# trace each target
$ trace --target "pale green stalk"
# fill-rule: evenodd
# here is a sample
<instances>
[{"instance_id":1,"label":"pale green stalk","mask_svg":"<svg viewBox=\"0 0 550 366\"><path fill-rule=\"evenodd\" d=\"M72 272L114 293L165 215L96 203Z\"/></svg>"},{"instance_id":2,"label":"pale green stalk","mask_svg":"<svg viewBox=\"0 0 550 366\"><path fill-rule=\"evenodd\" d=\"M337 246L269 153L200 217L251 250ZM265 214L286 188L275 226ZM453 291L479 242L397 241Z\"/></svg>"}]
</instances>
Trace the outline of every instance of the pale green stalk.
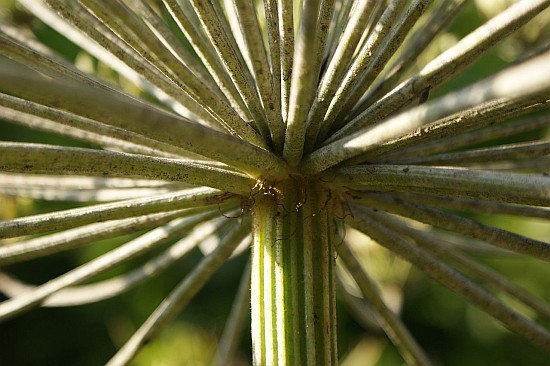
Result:
<instances>
[{"instance_id":1,"label":"pale green stalk","mask_svg":"<svg viewBox=\"0 0 550 366\"><path fill-rule=\"evenodd\" d=\"M229 315L224 328L216 354L212 363L213 366L223 366L234 357L235 352L241 339L245 326L250 320L250 293L251 273L250 262L248 262L243 274Z\"/></svg>"},{"instance_id":2,"label":"pale green stalk","mask_svg":"<svg viewBox=\"0 0 550 366\"><path fill-rule=\"evenodd\" d=\"M254 6L253 0L233 0L239 21L244 40L246 44L256 82L257 88L266 114L268 127L275 151L282 151L284 136L284 127L281 115L280 105L278 102L279 96L275 97L279 89L274 87L274 79L270 70L268 59L262 36L261 30L257 15Z\"/></svg>"},{"instance_id":3,"label":"pale green stalk","mask_svg":"<svg viewBox=\"0 0 550 366\"><path fill-rule=\"evenodd\" d=\"M155 34L165 45L168 50L179 58L200 80L224 91L223 86L219 86L220 83L216 83L217 80L210 75L204 66L188 48L184 46L164 21L149 5L145 0L123 0L127 3L135 10L136 14L140 15ZM231 104L238 110L238 106Z\"/></svg>"},{"instance_id":4,"label":"pale green stalk","mask_svg":"<svg viewBox=\"0 0 550 366\"><path fill-rule=\"evenodd\" d=\"M0 173L0 193L16 196L21 196L52 201L64 201L87 202L92 201L96 202L124 200L178 191L189 187L188 185L158 181L149 182L136 180L136 187L127 184L130 179L79 177L72 177L49 175L43 176L19 174L6 174Z\"/></svg>"},{"instance_id":5,"label":"pale green stalk","mask_svg":"<svg viewBox=\"0 0 550 366\"><path fill-rule=\"evenodd\" d=\"M293 6L292 0L277 0L278 18L280 40L281 74L281 108L283 120L287 124L291 83L291 76L293 68L294 42L294 29Z\"/></svg>"},{"instance_id":6,"label":"pale green stalk","mask_svg":"<svg viewBox=\"0 0 550 366\"><path fill-rule=\"evenodd\" d=\"M313 60L313 70L318 70L317 83L318 84L321 77L321 70L324 62L326 61L324 57L330 45L328 37L332 24L332 20L334 16L334 8L336 0L322 0L321 6L319 10L319 15L317 30L315 34L316 38L315 40L319 53L319 57Z\"/></svg>"},{"instance_id":7,"label":"pale green stalk","mask_svg":"<svg viewBox=\"0 0 550 366\"><path fill-rule=\"evenodd\" d=\"M11 196L15 196L26 197L38 200L55 201L90 202L107 202L137 198L166 193L175 191L177 189L147 188L106 189L78 190L71 190L52 188L22 188L18 187L8 188L0 188L0 193Z\"/></svg>"},{"instance_id":8,"label":"pale green stalk","mask_svg":"<svg viewBox=\"0 0 550 366\"><path fill-rule=\"evenodd\" d=\"M159 178L171 181L200 185L207 180L213 187L244 195L248 194L255 183L254 179L242 174L210 166L177 159L158 158L141 155L97 150L92 149L61 147L53 145L48 145L25 143L0 142L0 154L3 158L0 162L0 171L46 174L62 172L66 174L76 174L107 177Z\"/></svg>"},{"instance_id":9,"label":"pale green stalk","mask_svg":"<svg viewBox=\"0 0 550 366\"><path fill-rule=\"evenodd\" d=\"M337 46L332 57L320 82L316 97L311 108L306 140L309 145L305 147L308 152L312 150L313 146L310 146L316 141L318 132L329 104L337 89L356 47L368 24L368 20L371 15L373 8L373 1L367 0L358 3L344 29L340 39L336 42ZM347 2L351 4L352 0Z\"/></svg>"},{"instance_id":10,"label":"pale green stalk","mask_svg":"<svg viewBox=\"0 0 550 366\"><path fill-rule=\"evenodd\" d=\"M393 111L397 110L428 89L433 88L450 79L476 60L498 42L526 23L550 5L550 0L524 0L516 3L478 28L467 36L461 39L456 45L449 49L433 60L415 75L402 83L381 99L362 112L359 116L333 135L326 141L329 142L341 138L365 127L372 125L385 118Z\"/></svg>"},{"instance_id":11,"label":"pale green stalk","mask_svg":"<svg viewBox=\"0 0 550 366\"><path fill-rule=\"evenodd\" d=\"M279 115L280 123L284 126L284 115L282 111L282 97L281 90L282 86L281 63L281 45L282 41L279 29L279 20L278 16L279 12L278 0L266 0L264 3L264 11L266 20L267 44L267 50L269 58L269 64L271 73L273 88L273 98L272 102L276 104L279 111Z\"/></svg>"},{"instance_id":12,"label":"pale green stalk","mask_svg":"<svg viewBox=\"0 0 550 366\"><path fill-rule=\"evenodd\" d=\"M0 93L0 116L7 121L39 130L56 133L100 146L108 150L116 149L123 152L134 153L146 155L174 158L180 158L187 157L193 154L172 145L159 142L141 135L121 128L113 127L79 115L32 102L28 100L10 96L6 94ZM205 159L199 156L199 160Z\"/></svg>"},{"instance_id":13,"label":"pale green stalk","mask_svg":"<svg viewBox=\"0 0 550 366\"><path fill-rule=\"evenodd\" d=\"M135 14L118 0L105 3L94 0L85 0L86 4L95 12L99 12L104 20L115 25L121 23L120 27L112 27L128 42L136 49L140 49L145 44L145 48L140 54L158 67L160 62L155 62L156 57L169 70L161 70L172 78L176 83L180 83L200 105L209 107L228 131L232 131L241 136L251 135L254 133L247 124L231 106L217 86L209 81L213 79L209 76L205 79L196 75L171 53L159 42L157 38ZM133 30L133 34L127 35L126 29ZM148 50L152 50L152 55Z\"/></svg>"},{"instance_id":14,"label":"pale green stalk","mask_svg":"<svg viewBox=\"0 0 550 366\"><path fill-rule=\"evenodd\" d=\"M308 113L315 96L319 71L311 61L322 57L323 53L315 35L318 30L318 16L323 0L304 0L299 27L295 42L289 99L288 113L286 121L286 130L283 156L290 166L298 165L303 153Z\"/></svg>"},{"instance_id":15,"label":"pale green stalk","mask_svg":"<svg viewBox=\"0 0 550 366\"><path fill-rule=\"evenodd\" d=\"M178 191L186 187L186 184L176 185L170 188L105 188L83 189L67 189L59 187L29 187L7 184L1 181L4 177L0 173L0 192L7 195L16 196L27 197L49 201L98 202L108 202L138 198ZM24 181L28 176L31 180L33 176L25 175L21 175ZM49 174L48 177L54 177Z\"/></svg>"},{"instance_id":16,"label":"pale green stalk","mask_svg":"<svg viewBox=\"0 0 550 366\"><path fill-rule=\"evenodd\" d=\"M42 285L37 287L32 291L15 298L10 299L0 304L0 321L8 319L33 307L39 306L46 298L63 289L82 282L101 274L117 265L125 262L142 254L153 247L157 246L166 241L179 235L189 228L206 219L217 215L217 211L211 211L202 214L186 217L176 219L118 247L113 250L94 259Z\"/></svg>"},{"instance_id":17,"label":"pale green stalk","mask_svg":"<svg viewBox=\"0 0 550 366\"><path fill-rule=\"evenodd\" d=\"M331 86L323 93L319 104L314 106L312 120L322 120L313 124L312 138L315 133L316 141L319 134L323 135L325 130L328 130L332 121L326 118L327 112L330 114L332 109L339 108L359 80L360 76L367 67L373 56L375 51L387 36L391 29L396 18L405 5L406 1L402 0L392 0L385 9L376 27L368 36L364 43L360 47L357 55L346 69L341 70L346 73L337 78Z\"/></svg>"},{"instance_id":18,"label":"pale green stalk","mask_svg":"<svg viewBox=\"0 0 550 366\"><path fill-rule=\"evenodd\" d=\"M338 254L347 269L359 287L364 297L369 303L377 316L377 321L397 348L408 365L413 366L428 366L432 364L400 319L389 309L382 299L379 289L373 279L363 270L362 266L346 243L338 247Z\"/></svg>"},{"instance_id":19,"label":"pale green stalk","mask_svg":"<svg viewBox=\"0 0 550 366\"><path fill-rule=\"evenodd\" d=\"M223 224L231 225L237 222L228 223L218 219L211 222L207 221L198 225L183 238L158 255L138 267L123 274L109 279L85 285L67 287L47 298L41 305L47 307L59 307L81 305L95 302L114 297L131 289L159 274L185 256L203 240L207 240L212 236L217 236L216 230ZM0 290L10 297L15 298L25 293L32 292L37 287L25 283L5 274L0 272Z\"/></svg>"},{"instance_id":20,"label":"pale green stalk","mask_svg":"<svg viewBox=\"0 0 550 366\"><path fill-rule=\"evenodd\" d=\"M261 107L261 102L256 89L251 86L248 67L241 61L243 58L238 56L239 50L235 48L231 41L232 36L226 30L224 26L225 21L220 18L224 14L218 14L213 2L206 2L199 0L189 0L201 23L202 27L241 96L246 104L252 115L255 123L266 142L270 140L270 134L268 129L264 110Z\"/></svg>"},{"instance_id":21,"label":"pale green stalk","mask_svg":"<svg viewBox=\"0 0 550 366\"><path fill-rule=\"evenodd\" d=\"M487 214L512 215L517 216L550 219L550 208L533 206L506 204L506 203L460 197L442 196L438 196L430 194L408 193L395 193L396 197L401 197L409 201L440 208L469 212L475 212Z\"/></svg>"},{"instance_id":22,"label":"pale green stalk","mask_svg":"<svg viewBox=\"0 0 550 366\"><path fill-rule=\"evenodd\" d=\"M387 8L388 2L377 1L375 4L372 15L368 21L368 24L365 32L359 42L358 46L352 58L349 63L350 65L356 57L358 57L360 52L367 42L372 34L377 31L376 29L377 25L381 20L382 16ZM356 3L360 1L361 0L356 0Z\"/></svg>"},{"instance_id":23,"label":"pale green stalk","mask_svg":"<svg viewBox=\"0 0 550 366\"><path fill-rule=\"evenodd\" d=\"M472 219L462 217L439 210L418 204L411 203L397 198L386 195L374 194L364 194L360 201L383 210L434 226L438 227L484 241L497 247L532 256L541 260L550 261L550 244L507 231L482 224Z\"/></svg>"},{"instance_id":24,"label":"pale green stalk","mask_svg":"<svg viewBox=\"0 0 550 366\"><path fill-rule=\"evenodd\" d=\"M433 279L442 283L500 321L508 328L522 335L545 350L550 351L550 333L546 329L521 315L501 302L482 288L469 280L440 261L424 249L414 246L404 238L398 235L373 217L371 209L357 209L348 220L352 226L374 239L380 244L386 246L399 255L414 264Z\"/></svg>"},{"instance_id":25,"label":"pale green stalk","mask_svg":"<svg viewBox=\"0 0 550 366\"><path fill-rule=\"evenodd\" d=\"M162 150L176 151L180 149L145 138L136 134L107 126L100 126L102 132L109 130L112 132L111 136L123 137L123 139L107 136L101 133L91 132L89 128L82 129L55 122L46 118L39 117L31 113L23 112L10 108L0 106L0 116L6 121L27 127L33 128L39 131L43 131L54 133L101 147L106 150L112 150L130 153L171 158L182 158L181 154L170 153ZM26 108L31 104L27 100L22 100L28 105L24 108L36 111L44 107L35 103L31 108ZM0 103L5 104L4 97L10 97L5 94L0 93ZM76 123L85 120L81 117L74 115ZM70 113L60 112L66 117L70 116ZM140 141L138 143L126 141L128 140ZM153 146L156 148L143 146L143 144ZM98 127L97 123L94 127ZM182 152L187 155L185 151Z\"/></svg>"},{"instance_id":26,"label":"pale green stalk","mask_svg":"<svg viewBox=\"0 0 550 366\"><path fill-rule=\"evenodd\" d=\"M147 179L141 180L129 178L102 178L81 176L31 175L4 173L0 173L0 187L42 188L47 189L55 188L73 190L89 190L105 188L122 189L151 188L185 188L185 184L182 185L160 180L151 180Z\"/></svg>"},{"instance_id":27,"label":"pale green stalk","mask_svg":"<svg viewBox=\"0 0 550 366\"><path fill-rule=\"evenodd\" d=\"M415 146L409 146L406 144L401 150L399 140L393 142L398 145L396 148L400 152L395 156L422 156L451 150L461 148L465 146L483 143L489 141L547 127L550 127L550 117L546 115L541 115L530 118L494 125L466 133L456 130L451 134L447 136L439 136L436 138L424 138L422 143ZM477 110L477 118L473 117L473 114L461 114L461 125L467 125L465 118L476 118L476 123L472 127L479 128L486 124L484 119L478 117L488 114L475 107L473 108ZM493 116L489 115L487 119L489 123L493 122L497 123L504 120L508 117L503 115ZM392 154L391 150L385 156L381 156L379 160L392 159ZM516 108L517 113L522 113L524 109ZM424 134L427 135L435 129L431 129ZM446 127L449 131L453 128ZM542 103L541 107L544 108L544 104ZM411 135L408 140L412 139Z\"/></svg>"},{"instance_id":28,"label":"pale green stalk","mask_svg":"<svg viewBox=\"0 0 550 366\"><path fill-rule=\"evenodd\" d=\"M174 114L158 106L140 99L112 86L105 82L93 76L84 73L43 45L23 34L17 32L17 28L2 24L0 27L0 44L2 47L3 55L25 65L30 68L59 80L70 80L75 81L95 89L101 89L102 92L113 93L118 97L126 100L130 99L132 103L139 104L141 108L148 108L160 113L169 114Z\"/></svg>"},{"instance_id":29,"label":"pale green stalk","mask_svg":"<svg viewBox=\"0 0 550 366\"><path fill-rule=\"evenodd\" d=\"M356 321L365 329L373 332L374 333L381 333L381 329L379 324L376 319L376 316L372 308L373 307L362 298L357 297L348 290L339 275L336 277L337 289L337 293L340 301L342 301Z\"/></svg>"},{"instance_id":30,"label":"pale green stalk","mask_svg":"<svg viewBox=\"0 0 550 366\"><path fill-rule=\"evenodd\" d=\"M463 253L470 255L479 256L487 258L498 258L516 260L523 260L528 257L525 255L519 255L515 252L488 244L478 239L472 237L456 235L457 234L439 229L434 226L429 226L426 230L432 235L436 237L440 245L458 250Z\"/></svg>"},{"instance_id":31,"label":"pale green stalk","mask_svg":"<svg viewBox=\"0 0 550 366\"><path fill-rule=\"evenodd\" d=\"M393 162L400 164L440 165L461 165L470 163L487 162L496 162L504 160L529 159L545 156L550 154L550 142L544 141L530 141L532 142L503 145L492 147L468 150L466 151L438 154L425 157L415 157L393 160Z\"/></svg>"},{"instance_id":32,"label":"pale green stalk","mask_svg":"<svg viewBox=\"0 0 550 366\"><path fill-rule=\"evenodd\" d=\"M247 67L251 80L255 79L255 75L253 75L253 67L249 50L244 38L246 38L240 26L240 22L235 4L233 0L221 0L219 4L213 3L222 9L219 13L224 14L219 21L224 21L226 32L230 37L230 41L235 49L241 51L236 54ZM188 3L190 0L184 0Z\"/></svg>"},{"instance_id":33,"label":"pale green stalk","mask_svg":"<svg viewBox=\"0 0 550 366\"><path fill-rule=\"evenodd\" d=\"M82 89L77 84L60 83L29 75L27 79L24 75L15 75L0 72L0 89L6 89L20 97L33 99L40 104L54 106L60 103L71 112L81 115L89 119L79 119L67 118L63 112L57 112L29 103L6 98L2 98L7 106L34 111L40 110L47 119L54 118L57 122L89 130L95 133L105 129L102 123L144 136L131 135L127 137L130 141L150 145L148 138L163 143L152 147L174 152L174 149L167 148L162 144L167 144L235 166L253 175L257 175L270 166L274 175L284 174L284 162L273 154L238 138L208 128L184 119L150 110L114 97L102 94L90 89ZM54 95L41 92L46 90L54 84L60 88ZM20 84L22 80L34 87L28 90ZM123 131L118 130L115 136L123 138ZM243 152L247 156L234 154L234 150ZM101 104L103 108L93 108L96 104ZM89 121L92 119L103 122Z\"/></svg>"},{"instance_id":34,"label":"pale green stalk","mask_svg":"<svg viewBox=\"0 0 550 366\"><path fill-rule=\"evenodd\" d=\"M233 28L231 24L233 22L237 19L236 13L232 12L232 19L229 19L229 8L223 6L222 2L218 1L214 1L212 4L218 20L230 44L235 51L235 55L237 58L239 63L245 66L243 69L244 74L252 90L257 90L255 77L252 73L251 59L247 57L245 50L246 46L243 49L244 41L243 37L239 35L239 30L240 26ZM183 0L189 4L188 8L193 9L190 0ZM200 22L196 24L201 24L198 14L194 11L195 15ZM265 118L265 111L263 111L261 117ZM204 34L207 34L206 30L202 26ZM259 102L261 97L257 95ZM233 29L238 30L235 34ZM231 0L223 0L226 1L233 1ZM233 7L232 10L236 10Z\"/></svg>"},{"instance_id":35,"label":"pale green stalk","mask_svg":"<svg viewBox=\"0 0 550 366\"><path fill-rule=\"evenodd\" d=\"M495 289L503 292L515 298L530 307L546 320L550 319L550 306L542 300L532 295L522 288L514 284L498 273L451 248L441 246L437 237L427 232L412 229L410 226L390 215L380 212L372 214L391 229L402 235L407 236L414 240L416 244L425 249L441 260L448 261L457 266L465 272L480 279Z\"/></svg>"},{"instance_id":36,"label":"pale green stalk","mask_svg":"<svg viewBox=\"0 0 550 366\"><path fill-rule=\"evenodd\" d=\"M404 135L390 140L354 158L350 159L350 163L359 163L370 160L382 160L394 154L413 156L417 150L424 146L428 149L439 141L443 141L448 137L457 137L466 132L474 130L483 134L478 128L489 126L523 114L546 109L550 106L550 101L547 97L545 91L538 95L512 100L503 98L481 104L460 112L452 114L436 121L420 127ZM440 147L436 151L446 151L452 149L452 144L449 149Z\"/></svg>"},{"instance_id":37,"label":"pale green stalk","mask_svg":"<svg viewBox=\"0 0 550 366\"><path fill-rule=\"evenodd\" d=\"M179 103L184 106L206 123L216 126L218 122L195 100L184 90L175 84L173 80L169 78L158 69L154 67L148 62L136 51L123 41L104 24L87 11L79 2L70 2L66 3L61 0L46 0L47 4L60 14L73 25L124 63L129 67L135 70L143 77Z\"/></svg>"},{"instance_id":38,"label":"pale green stalk","mask_svg":"<svg viewBox=\"0 0 550 366\"><path fill-rule=\"evenodd\" d=\"M337 362L335 335L334 263L335 259L334 252L333 202L328 191L313 182L296 178L257 195L253 228L255 237L252 260L252 328L254 355L254 364L321 365L333 364Z\"/></svg>"},{"instance_id":39,"label":"pale green stalk","mask_svg":"<svg viewBox=\"0 0 550 366\"><path fill-rule=\"evenodd\" d=\"M366 94L354 108L351 114L347 111L353 118L381 98L394 87L403 73L415 63L419 55L423 52L433 39L452 23L453 19L467 2L464 0L444 0L428 15L422 24L410 37L403 45L403 49L398 56L387 69L382 77L372 87L368 89Z\"/></svg>"},{"instance_id":40,"label":"pale green stalk","mask_svg":"<svg viewBox=\"0 0 550 366\"><path fill-rule=\"evenodd\" d=\"M119 235L130 234L148 228L164 224L186 213L183 209L146 215L85 225L57 233L46 235L36 238L16 242L8 245L0 246L0 266L32 259L49 255L59 252L87 245L93 242ZM196 211L197 209L186 210L189 211Z\"/></svg>"},{"instance_id":41,"label":"pale green stalk","mask_svg":"<svg viewBox=\"0 0 550 366\"><path fill-rule=\"evenodd\" d=\"M302 163L302 169L309 173L318 173L347 159L360 155L385 143L413 131L417 128L459 111L499 98L516 99L531 97L536 98L541 93L546 93L550 88L550 73L539 73L550 61L550 52L508 69L459 91L448 94L441 98L421 105L397 115L379 123L373 127L364 129L335 141L315 151L305 158Z\"/></svg>"},{"instance_id":42,"label":"pale green stalk","mask_svg":"<svg viewBox=\"0 0 550 366\"><path fill-rule=\"evenodd\" d=\"M91 223L126 218L165 211L221 204L225 199L233 197L220 191L209 188L194 188L176 192L148 197L77 208L13 219L0 222L0 237L11 237L71 228Z\"/></svg>"},{"instance_id":43,"label":"pale green stalk","mask_svg":"<svg viewBox=\"0 0 550 366\"><path fill-rule=\"evenodd\" d=\"M17 29L7 24L0 24L0 45L4 56L26 65L28 67L52 77L64 80L74 80L89 86L102 89L103 92L113 93L130 98L134 101L153 109L160 110L159 107L136 98L91 75L87 75L43 45Z\"/></svg>"},{"instance_id":44,"label":"pale green stalk","mask_svg":"<svg viewBox=\"0 0 550 366\"><path fill-rule=\"evenodd\" d=\"M349 15L351 8L356 0L349 1L343 0L336 0L333 15L331 28L327 36L327 46L324 57L329 63L333 56L338 45L338 40L340 39L349 20Z\"/></svg>"},{"instance_id":45,"label":"pale green stalk","mask_svg":"<svg viewBox=\"0 0 550 366\"><path fill-rule=\"evenodd\" d=\"M108 366L127 365L140 349L149 341L171 320L184 308L208 280L230 255L246 234L247 226L241 225L238 229L229 234L212 253L203 259L200 263L195 266L194 270L181 281L176 287L163 301L117 353L107 364Z\"/></svg>"},{"instance_id":46,"label":"pale green stalk","mask_svg":"<svg viewBox=\"0 0 550 366\"><path fill-rule=\"evenodd\" d=\"M240 118L238 114L221 95L205 88L205 84L195 77L179 60L165 49L143 22L125 7L114 1L102 5L95 0L86 0L88 6L96 12L103 15L102 20L122 34L125 41L138 52L134 57L142 70L161 74L155 79L162 89L175 96L184 94L192 100L183 105L189 106L198 105L210 115L220 124L231 133L239 136L245 140L261 146L263 142L253 128ZM85 9L77 9L81 27L93 37L103 37L102 33L96 32L93 26L104 25L94 23L95 18L89 17L85 23L81 21ZM129 49L120 39L113 36L107 40L113 45L113 51L131 55L133 50ZM118 13L123 22L119 27L113 15ZM194 113L200 114L207 122L209 119L198 111ZM155 65L156 69L149 67L149 63ZM139 34L139 38L135 38L134 34ZM130 34L128 28L134 31ZM108 8L108 13L103 9ZM158 55L163 55L159 59Z\"/></svg>"},{"instance_id":47,"label":"pale green stalk","mask_svg":"<svg viewBox=\"0 0 550 366\"><path fill-rule=\"evenodd\" d=\"M252 119L249 111L232 81L214 50L208 46L209 42L193 21L185 13L176 0L163 0L164 5L171 15L178 26L192 46L195 51L207 69L226 96L236 108L235 109L240 112L241 116L247 123L251 123ZM144 0L140 0L142 3Z\"/></svg>"},{"instance_id":48,"label":"pale green stalk","mask_svg":"<svg viewBox=\"0 0 550 366\"><path fill-rule=\"evenodd\" d=\"M548 177L529 174L487 171L472 169L448 167L436 167L389 165L362 165L337 169L338 174L326 175L328 179L334 178L339 185L352 189L363 190L371 190L428 193L487 199L501 202L537 205L550 205L550 181Z\"/></svg>"},{"instance_id":49,"label":"pale green stalk","mask_svg":"<svg viewBox=\"0 0 550 366\"><path fill-rule=\"evenodd\" d=\"M138 71L131 68L114 55L110 53L101 45L80 31L76 29L66 20L58 15L41 1L31 0L17 0L35 16L42 21L94 56L111 67L127 79L149 92L175 111L185 117L192 117L194 116L190 111L152 83L141 75Z\"/></svg>"},{"instance_id":50,"label":"pale green stalk","mask_svg":"<svg viewBox=\"0 0 550 366\"><path fill-rule=\"evenodd\" d=\"M96 0L80 0L96 16L112 29L144 58L153 64L177 84L188 92L199 104L204 105L214 102L211 107L220 109L227 113L237 113L228 106L224 106L225 99L219 89L213 82L212 78L204 74L204 79L199 78L182 60L171 53L158 38L152 30L135 13L119 0L114 0L107 2L100 2Z\"/></svg>"},{"instance_id":51,"label":"pale green stalk","mask_svg":"<svg viewBox=\"0 0 550 366\"><path fill-rule=\"evenodd\" d=\"M337 120L343 120L371 86L374 81L383 70L390 59L397 51L409 33L411 29L424 13L426 9L432 2L432 0L417 0L408 8L406 12L392 28L391 32L387 35L374 54L366 69L362 72L361 76L356 79L355 85L344 98L345 102L339 107L330 109L325 117L325 121L331 121L336 115L336 128L341 127L344 123ZM328 131L328 127L324 130ZM326 132L322 135L326 136Z\"/></svg>"},{"instance_id":52,"label":"pale green stalk","mask_svg":"<svg viewBox=\"0 0 550 366\"><path fill-rule=\"evenodd\" d=\"M531 159L527 159L516 161L488 162L475 164L473 163L469 165L470 168L475 169L485 170L504 171L518 171L526 173L535 174L545 175L547 170L550 165L550 157L546 156Z\"/></svg>"}]
</instances>

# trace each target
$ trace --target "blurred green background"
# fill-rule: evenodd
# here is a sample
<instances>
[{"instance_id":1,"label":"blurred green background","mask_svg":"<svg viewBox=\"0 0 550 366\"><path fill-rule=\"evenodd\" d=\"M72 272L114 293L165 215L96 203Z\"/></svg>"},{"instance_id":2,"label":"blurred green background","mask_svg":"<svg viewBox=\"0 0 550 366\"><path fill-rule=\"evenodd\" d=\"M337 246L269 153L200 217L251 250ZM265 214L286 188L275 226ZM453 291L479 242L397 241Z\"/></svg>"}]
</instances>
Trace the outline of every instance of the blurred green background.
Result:
<instances>
[{"instance_id":1,"label":"blurred green background","mask_svg":"<svg viewBox=\"0 0 550 366\"><path fill-rule=\"evenodd\" d=\"M540 350L507 331L493 319L443 287L367 240L354 234L361 247L362 258L382 285L390 303L401 309L404 321L438 365L502 365L548 365L548 360ZM105 363L139 326L160 302L203 255L197 250L164 274L121 296L95 304L70 308L40 309L32 311L0 325L0 366L37 365L99 365ZM207 365L211 361L248 255L246 253L227 262L171 326L136 358L134 365ZM367 365L399 365L404 363L394 348L379 331L363 328L347 310L345 304L339 301L338 314L339 351L344 366ZM493 73L512 61L532 45L549 38L548 11L497 47L431 97L471 83ZM14 0L0 0L0 21L8 21L30 27L40 40L86 70L96 72L106 79L134 92L139 91L93 58L18 7L14 7ZM131 236L98 242L84 248L5 268L27 282L37 284L42 283L128 240ZM478 254L480 259L542 298L549 299L550 267L527 258L499 257L494 259ZM479 1L470 1L450 27L417 61L420 66L482 23L505 5L506 1ZM0 219L75 207L76 203L40 201L0 195ZM550 224L541 220L523 220L507 217L476 216L483 222L546 240L550 237ZM45 133L32 131L0 120L0 140L39 142L86 147L81 143ZM249 329L245 329L235 365L247 365L251 358ZM101 278L106 278L132 268L148 259L141 258L116 268ZM548 137L548 131L537 131L537 138ZM531 134L520 138L534 138Z\"/></svg>"}]
</instances>

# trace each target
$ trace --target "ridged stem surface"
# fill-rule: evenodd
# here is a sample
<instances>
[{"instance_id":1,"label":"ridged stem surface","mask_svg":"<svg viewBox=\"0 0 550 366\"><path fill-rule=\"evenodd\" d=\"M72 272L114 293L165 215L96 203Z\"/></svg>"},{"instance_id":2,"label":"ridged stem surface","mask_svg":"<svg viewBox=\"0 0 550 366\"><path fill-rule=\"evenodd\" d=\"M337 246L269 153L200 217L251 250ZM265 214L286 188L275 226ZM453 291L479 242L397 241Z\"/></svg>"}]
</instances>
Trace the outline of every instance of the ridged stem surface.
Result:
<instances>
[{"instance_id":1,"label":"ridged stem surface","mask_svg":"<svg viewBox=\"0 0 550 366\"><path fill-rule=\"evenodd\" d=\"M265 187L254 197L254 238L252 264L252 334L255 365L329 365L337 363L336 338L334 263L335 259L333 244L334 231L332 222L334 213L332 197L329 192L311 180L296 178L275 186Z\"/></svg>"}]
</instances>

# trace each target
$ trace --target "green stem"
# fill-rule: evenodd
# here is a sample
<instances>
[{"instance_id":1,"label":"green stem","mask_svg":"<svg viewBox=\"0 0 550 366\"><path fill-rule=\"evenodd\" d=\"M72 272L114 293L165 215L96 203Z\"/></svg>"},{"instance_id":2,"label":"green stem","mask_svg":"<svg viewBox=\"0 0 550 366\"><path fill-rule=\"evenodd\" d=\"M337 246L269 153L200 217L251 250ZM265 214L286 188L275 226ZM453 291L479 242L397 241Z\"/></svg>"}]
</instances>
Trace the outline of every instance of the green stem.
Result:
<instances>
[{"instance_id":1,"label":"green stem","mask_svg":"<svg viewBox=\"0 0 550 366\"><path fill-rule=\"evenodd\" d=\"M277 186L262 189L254 199L254 238L252 264L252 333L255 365L277 364L282 365L327 365L337 363L334 268L335 264L333 214L333 203L329 192L313 182L305 179L295 178Z\"/></svg>"}]
</instances>

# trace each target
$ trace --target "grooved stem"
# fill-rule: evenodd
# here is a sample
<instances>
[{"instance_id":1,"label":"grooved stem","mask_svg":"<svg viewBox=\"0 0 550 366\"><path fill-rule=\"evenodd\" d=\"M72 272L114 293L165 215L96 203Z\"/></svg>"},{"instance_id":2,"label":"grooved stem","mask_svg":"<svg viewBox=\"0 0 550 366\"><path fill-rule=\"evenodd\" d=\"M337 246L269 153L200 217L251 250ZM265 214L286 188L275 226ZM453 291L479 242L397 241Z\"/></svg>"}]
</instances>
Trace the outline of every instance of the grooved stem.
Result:
<instances>
[{"instance_id":1,"label":"grooved stem","mask_svg":"<svg viewBox=\"0 0 550 366\"><path fill-rule=\"evenodd\" d=\"M254 239L252 261L252 334L255 365L330 365L337 364L334 265L335 267L333 212L333 202L329 192L313 182L305 179L291 179L283 184L260 191L254 199Z\"/></svg>"}]
</instances>

